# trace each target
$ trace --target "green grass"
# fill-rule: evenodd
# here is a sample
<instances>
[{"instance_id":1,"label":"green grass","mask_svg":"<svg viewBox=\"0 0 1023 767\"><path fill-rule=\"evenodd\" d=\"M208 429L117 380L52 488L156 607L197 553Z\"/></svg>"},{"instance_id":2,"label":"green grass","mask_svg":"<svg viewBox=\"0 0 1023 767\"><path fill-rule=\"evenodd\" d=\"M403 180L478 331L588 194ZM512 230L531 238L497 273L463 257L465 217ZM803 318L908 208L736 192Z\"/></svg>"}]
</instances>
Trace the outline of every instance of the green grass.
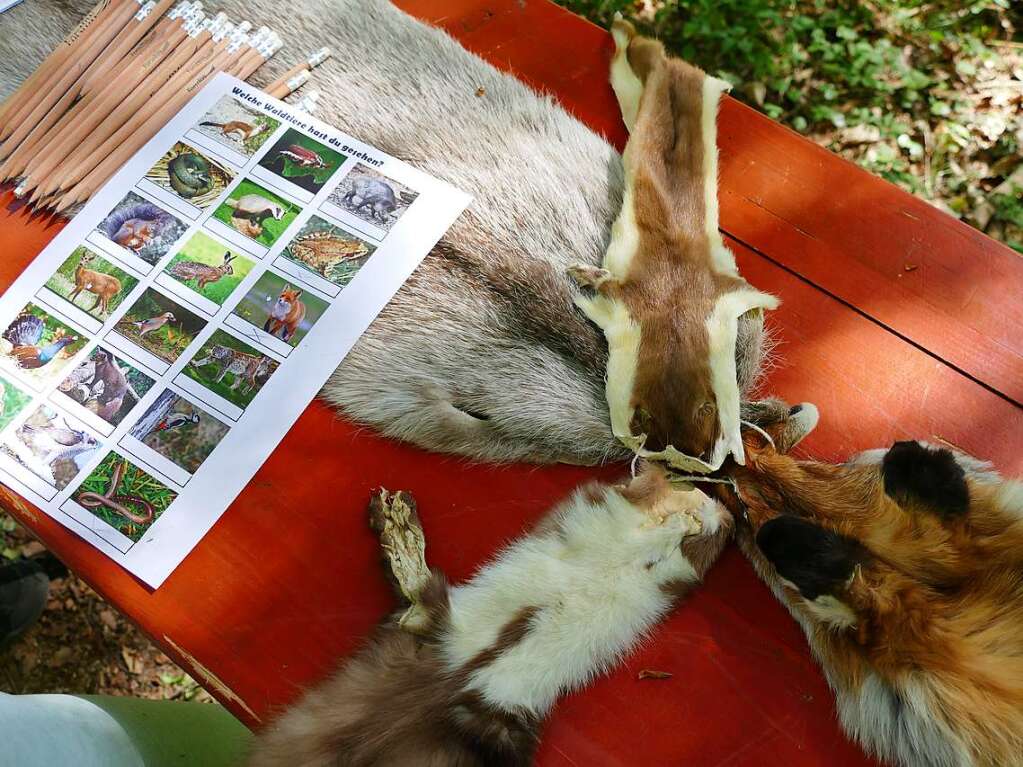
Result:
<instances>
[{"instance_id":1,"label":"green grass","mask_svg":"<svg viewBox=\"0 0 1023 767\"><path fill-rule=\"evenodd\" d=\"M262 382L268 379L278 365L272 361L269 375L262 379L257 379L257 387L248 392L246 382L242 382L235 391L230 388L235 382L235 374L228 372L220 382L214 381L222 367L214 361L200 367L194 367L193 362L204 358L213 346L220 345L248 354L261 355L257 349L227 333L218 329L199 350L183 370L185 374L219 396L243 409L253 400L261 388Z\"/></svg>"},{"instance_id":2,"label":"green grass","mask_svg":"<svg viewBox=\"0 0 1023 767\"><path fill-rule=\"evenodd\" d=\"M293 129L289 129L263 157L258 164L284 177L302 188L315 193L319 190L348 157L329 148L312 138ZM290 158L282 156L278 153L293 144L302 147L318 154L325 164L325 168L315 168L303 167L293 162Z\"/></svg>"},{"instance_id":3,"label":"green grass","mask_svg":"<svg viewBox=\"0 0 1023 767\"><path fill-rule=\"evenodd\" d=\"M171 260L165 270L170 277L187 286L197 293L221 306L254 266L254 262L232 250L202 232L197 232ZM221 266L225 251L231 252L235 257L231 263L233 274L225 276L214 282L207 284L203 289L199 289L197 280L182 280L172 274L171 270L175 265L184 261L192 261L216 267Z\"/></svg>"},{"instance_id":4,"label":"green grass","mask_svg":"<svg viewBox=\"0 0 1023 767\"><path fill-rule=\"evenodd\" d=\"M840 0L558 0L560 4L606 28L616 11L633 20L643 34L658 36L673 53L736 85L733 95L801 133L1016 248L1023 250L1023 227L1018 220L1018 209L999 197L1011 194L1010 176L1022 173L1023 112L1019 102L1020 72L1023 68L1023 4L1006 0L877 0L869 4Z\"/></svg>"},{"instance_id":5,"label":"green grass","mask_svg":"<svg viewBox=\"0 0 1023 767\"><path fill-rule=\"evenodd\" d=\"M237 200L246 195L255 194L280 205L287 211L281 219L267 218L263 223L263 232L256 237L250 238L268 247L274 243L295 219L300 211L300 206L290 202L248 179L243 179L240 183L230 194L228 198ZM214 211L214 217L228 226L235 228L232 223L232 217L233 209L225 202Z\"/></svg>"},{"instance_id":6,"label":"green grass","mask_svg":"<svg viewBox=\"0 0 1023 767\"><path fill-rule=\"evenodd\" d=\"M0 385L3 389L3 394L0 398L0 430L5 429L32 398L32 396L23 392L7 380L0 376Z\"/></svg>"},{"instance_id":7,"label":"green grass","mask_svg":"<svg viewBox=\"0 0 1023 767\"><path fill-rule=\"evenodd\" d=\"M71 302L77 307L102 321L106 320L138 283L137 279L125 271L104 259L97 256L85 268L111 276L119 280L121 284L121 290L108 302L107 311L102 313L98 306L94 312L90 311L97 298L95 294L84 290ZM91 252L83 246L78 246L45 284L47 288L67 300L75 287L75 272L83 254Z\"/></svg>"},{"instance_id":8,"label":"green grass","mask_svg":"<svg viewBox=\"0 0 1023 767\"><path fill-rule=\"evenodd\" d=\"M117 324L118 332L166 362L173 363L206 324L203 319L150 288L132 305ZM168 322L158 329L140 336L139 332L131 323L156 317L168 311L174 314L176 320Z\"/></svg>"},{"instance_id":9,"label":"green grass","mask_svg":"<svg viewBox=\"0 0 1023 767\"><path fill-rule=\"evenodd\" d=\"M242 142L247 154L251 155L255 153L272 133L277 130L280 124L278 121L265 115L258 114L252 116L252 122L261 126L261 129L248 139Z\"/></svg>"},{"instance_id":10,"label":"green grass","mask_svg":"<svg viewBox=\"0 0 1023 767\"><path fill-rule=\"evenodd\" d=\"M137 524L104 505L94 508L85 507L91 513L136 543L148 528L156 521L177 496L175 492L112 450L75 491L73 496L77 501L81 492L92 492L105 495L110 491L113 472L116 464L123 463L127 464L117 489L117 496L134 496L149 502L153 508L153 517L147 524ZM142 515L144 511L142 504L121 499L122 503L136 514Z\"/></svg>"}]
</instances>

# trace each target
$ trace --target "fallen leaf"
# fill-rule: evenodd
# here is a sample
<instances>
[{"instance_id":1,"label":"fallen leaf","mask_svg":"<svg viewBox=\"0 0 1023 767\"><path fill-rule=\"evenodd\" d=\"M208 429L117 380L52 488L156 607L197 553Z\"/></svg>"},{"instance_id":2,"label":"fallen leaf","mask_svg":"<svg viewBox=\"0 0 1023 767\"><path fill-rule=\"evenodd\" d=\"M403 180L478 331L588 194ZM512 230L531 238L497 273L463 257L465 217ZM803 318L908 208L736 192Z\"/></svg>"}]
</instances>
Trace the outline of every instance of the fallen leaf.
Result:
<instances>
[{"instance_id":1,"label":"fallen leaf","mask_svg":"<svg viewBox=\"0 0 1023 767\"><path fill-rule=\"evenodd\" d=\"M637 678L639 680L648 680L646 679L663 680L670 679L673 675L669 672L645 669L640 671Z\"/></svg>"},{"instance_id":2,"label":"fallen leaf","mask_svg":"<svg viewBox=\"0 0 1023 767\"><path fill-rule=\"evenodd\" d=\"M116 614L112 610L104 609L99 612L99 618L104 625L111 630L116 630L118 623Z\"/></svg>"}]
</instances>

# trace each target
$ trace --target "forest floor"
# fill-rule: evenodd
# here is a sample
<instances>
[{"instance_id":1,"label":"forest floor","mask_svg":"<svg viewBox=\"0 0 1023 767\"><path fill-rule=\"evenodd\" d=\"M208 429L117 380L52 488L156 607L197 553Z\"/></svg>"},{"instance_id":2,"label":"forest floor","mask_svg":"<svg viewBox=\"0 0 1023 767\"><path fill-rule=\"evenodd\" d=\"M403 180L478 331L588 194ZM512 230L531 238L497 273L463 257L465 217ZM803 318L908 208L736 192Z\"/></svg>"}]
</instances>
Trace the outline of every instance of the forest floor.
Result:
<instances>
[{"instance_id":1,"label":"forest floor","mask_svg":"<svg viewBox=\"0 0 1023 767\"><path fill-rule=\"evenodd\" d=\"M109 694L151 699L212 701L211 696L162 652L132 623L108 604L81 579L71 574L51 582L49 601L40 621L22 637L0 651L0 690L11 693L44 693ZM43 546L9 516L0 511L0 562L31 556L43 551Z\"/></svg>"}]
</instances>

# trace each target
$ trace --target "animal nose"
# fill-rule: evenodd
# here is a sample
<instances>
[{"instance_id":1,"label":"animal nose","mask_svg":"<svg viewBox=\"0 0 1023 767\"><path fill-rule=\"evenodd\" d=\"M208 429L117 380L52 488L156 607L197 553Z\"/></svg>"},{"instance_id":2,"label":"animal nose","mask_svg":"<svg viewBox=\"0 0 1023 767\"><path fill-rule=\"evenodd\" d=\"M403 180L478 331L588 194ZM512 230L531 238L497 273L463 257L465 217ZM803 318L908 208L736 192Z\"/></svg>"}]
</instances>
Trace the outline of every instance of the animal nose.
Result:
<instances>
[{"instance_id":1,"label":"animal nose","mask_svg":"<svg viewBox=\"0 0 1023 767\"><path fill-rule=\"evenodd\" d=\"M803 407L802 404L798 404L791 407L789 411L789 415L795 415L802 411Z\"/></svg>"}]
</instances>

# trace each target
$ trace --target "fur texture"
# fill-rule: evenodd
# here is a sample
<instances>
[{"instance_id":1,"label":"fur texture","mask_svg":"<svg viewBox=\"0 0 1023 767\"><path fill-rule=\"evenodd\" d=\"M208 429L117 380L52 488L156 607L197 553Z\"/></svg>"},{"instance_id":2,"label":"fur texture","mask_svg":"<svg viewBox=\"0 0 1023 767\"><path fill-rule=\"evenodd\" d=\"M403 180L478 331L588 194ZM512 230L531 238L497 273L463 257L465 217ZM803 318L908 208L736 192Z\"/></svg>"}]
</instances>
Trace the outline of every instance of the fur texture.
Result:
<instances>
[{"instance_id":1,"label":"fur texture","mask_svg":"<svg viewBox=\"0 0 1023 767\"><path fill-rule=\"evenodd\" d=\"M632 25L618 18L611 27L617 50L611 62L611 79L630 137L623 157L626 185L622 209L614 224L601 270L582 263L569 270L579 284L593 289L595 295L577 298L577 304L604 331L609 350L606 390L613 434L646 459L666 460L674 468L703 473L719 469L728 454L743 463L736 358L739 317L758 318L764 309L777 307L778 299L753 289L739 276L733 256L724 245L718 226L716 119L719 100L729 85L680 60L668 57L660 42L636 36Z\"/></svg>"},{"instance_id":2,"label":"fur texture","mask_svg":"<svg viewBox=\"0 0 1023 767\"><path fill-rule=\"evenodd\" d=\"M748 466L730 468L738 493L718 488L719 497L744 521L738 527L738 541L762 577L801 625L835 693L842 726L871 754L903 767L1021 767L1023 760L1023 484L1002 480L989 466L964 455L918 443L897 443L892 449L871 451L842 466L794 461L751 432L746 434Z\"/></svg>"},{"instance_id":3,"label":"fur texture","mask_svg":"<svg viewBox=\"0 0 1023 767\"><path fill-rule=\"evenodd\" d=\"M312 1L296 5L282 24L279 5L268 0L223 0L214 4L233 18L277 25L287 47L252 79L267 84L304 52L329 43L335 55L315 71L322 95L317 116L475 195L475 201L359 341L322 393L351 418L424 447L492 460L560 461L589 464L628 457L629 451L612 437L604 391L607 348L600 332L573 306L578 290L564 272L571 263L599 264L622 201L622 164L617 151L555 104L470 54L442 32L416 22L382 0ZM88 4L72 0L32 0L0 16L0 94L10 93L85 12ZM741 387L746 393L761 369L763 323L756 317L741 323L736 359Z\"/></svg>"},{"instance_id":4,"label":"fur texture","mask_svg":"<svg viewBox=\"0 0 1023 767\"><path fill-rule=\"evenodd\" d=\"M561 695L584 686L619 662L680 597L696 586L731 534L732 520L722 507L698 490L673 488L662 469L651 465L625 487L592 485L579 491L462 585L449 587L441 574L426 567L422 534L409 496L380 494L370 508L400 594L412 603L388 620L366 647L325 684L311 692L257 741L250 767L316 766L457 765L530 765L542 724Z\"/></svg>"}]
</instances>

